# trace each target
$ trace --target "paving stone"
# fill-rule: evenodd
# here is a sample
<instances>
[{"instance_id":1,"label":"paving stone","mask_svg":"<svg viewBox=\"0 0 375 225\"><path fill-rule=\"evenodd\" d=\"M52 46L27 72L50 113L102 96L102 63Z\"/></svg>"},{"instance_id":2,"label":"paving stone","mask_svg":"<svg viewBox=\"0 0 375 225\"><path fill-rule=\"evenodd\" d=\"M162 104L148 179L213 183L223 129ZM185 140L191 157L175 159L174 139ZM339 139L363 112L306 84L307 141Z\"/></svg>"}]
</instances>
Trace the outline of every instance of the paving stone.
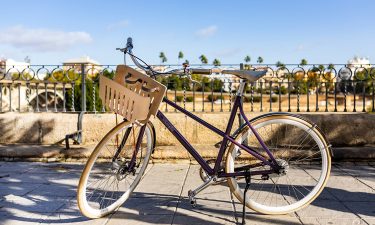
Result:
<instances>
[{"instance_id":1,"label":"paving stone","mask_svg":"<svg viewBox=\"0 0 375 225\"><path fill-rule=\"evenodd\" d=\"M26 194L36 189L42 185L43 184L38 184L20 183L16 183L18 184L12 183L0 183L0 197L3 197L9 195L14 195L21 196Z\"/></svg>"},{"instance_id":2,"label":"paving stone","mask_svg":"<svg viewBox=\"0 0 375 225\"><path fill-rule=\"evenodd\" d=\"M328 187L327 190L338 199L341 201L351 201L355 202L360 201L368 202L371 201L375 202L375 191L369 188L352 188L344 189Z\"/></svg>"},{"instance_id":3,"label":"paving stone","mask_svg":"<svg viewBox=\"0 0 375 225\"><path fill-rule=\"evenodd\" d=\"M172 223L173 215L140 215L135 212L127 212L119 211L112 215L107 224L105 225L124 225L122 224L131 225L138 225L155 224L162 225L166 224L170 225Z\"/></svg>"},{"instance_id":4,"label":"paving stone","mask_svg":"<svg viewBox=\"0 0 375 225\"><path fill-rule=\"evenodd\" d=\"M194 224L216 225L227 224L235 224L235 219L234 221L233 217L222 217L220 218L214 217L207 215L198 214L194 216L188 215L190 216L175 216L173 222L173 224L187 225Z\"/></svg>"},{"instance_id":5,"label":"paving stone","mask_svg":"<svg viewBox=\"0 0 375 225\"><path fill-rule=\"evenodd\" d=\"M41 173L34 173L27 172L23 173L17 173L9 174L9 176L4 177L0 179L0 183L21 183L46 184L50 182L50 180L55 179L64 174L54 173L49 173L45 174Z\"/></svg>"},{"instance_id":6,"label":"paving stone","mask_svg":"<svg viewBox=\"0 0 375 225\"><path fill-rule=\"evenodd\" d=\"M157 196L153 198L131 198L126 201L122 206L120 210L122 212L132 212L136 211L140 215L173 215L178 202L178 198L165 197L161 197Z\"/></svg>"},{"instance_id":7,"label":"paving stone","mask_svg":"<svg viewBox=\"0 0 375 225\"><path fill-rule=\"evenodd\" d=\"M108 217L96 219L90 219L83 216L78 212L56 212L49 215L42 220L41 224L65 224L94 225L104 225L109 219Z\"/></svg>"},{"instance_id":8,"label":"paving stone","mask_svg":"<svg viewBox=\"0 0 375 225\"><path fill-rule=\"evenodd\" d=\"M363 225L367 224L367 223L359 218L355 218L351 219L346 218L340 219L342 218L301 218L302 223L305 225Z\"/></svg>"},{"instance_id":9,"label":"paving stone","mask_svg":"<svg viewBox=\"0 0 375 225\"><path fill-rule=\"evenodd\" d=\"M232 203L228 201L213 200L197 199L197 203L196 207L193 208L190 203L188 198L183 198L185 199L182 199L176 212L176 215L180 215L187 216L185 215L193 216L193 217L199 214L204 215L208 215L211 217L215 217L220 218L224 216L225 217L233 217L234 215Z\"/></svg>"},{"instance_id":10,"label":"paving stone","mask_svg":"<svg viewBox=\"0 0 375 225\"><path fill-rule=\"evenodd\" d=\"M375 218L364 218L364 220L367 224L371 225L375 225Z\"/></svg>"},{"instance_id":11,"label":"paving stone","mask_svg":"<svg viewBox=\"0 0 375 225\"><path fill-rule=\"evenodd\" d=\"M305 208L301 210L296 212L297 214L300 218L317 218L317 217L325 219L329 218L332 219L338 218L339 219L343 219L345 218L350 219L354 219L358 217L354 214L348 209L340 202L336 201L314 201L314 202Z\"/></svg>"},{"instance_id":12,"label":"paving stone","mask_svg":"<svg viewBox=\"0 0 375 225\"><path fill-rule=\"evenodd\" d=\"M38 164L34 166L32 166L30 171L28 172L35 173L57 173L76 172L82 172L83 168L84 168L84 164L68 163L46 163L42 164Z\"/></svg>"},{"instance_id":13,"label":"paving stone","mask_svg":"<svg viewBox=\"0 0 375 225\"><path fill-rule=\"evenodd\" d=\"M32 169L34 165L40 165L42 164L38 163L20 162L1 162L0 170L1 172L5 172L22 173L28 171Z\"/></svg>"},{"instance_id":14,"label":"paving stone","mask_svg":"<svg viewBox=\"0 0 375 225\"><path fill-rule=\"evenodd\" d=\"M246 218L246 222L247 224L256 225L266 225L270 224L285 225L300 225L301 223L297 217L288 215L261 215L254 213L247 213ZM237 220L242 223L242 211L241 214L237 214Z\"/></svg>"},{"instance_id":15,"label":"paving stone","mask_svg":"<svg viewBox=\"0 0 375 225\"><path fill-rule=\"evenodd\" d=\"M362 218L375 218L375 203L374 201L371 201L367 202L343 202L343 204L347 207L353 212L360 216Z\"/></svg>"},{"instance_id":16,"label":"paving stone","mask_svg":"<svg viewBox=\"0 0 375 225\"><path fill-rule=\"evenodd\" d=\"M19 210L20 211L4 212L0 212L0 225L33 225L38 224L44 220L48 215L48 213L38 213L30 212Z\"/></svg>"},{"instance_id":17,"label":"paving stone","mask_svg":"<svg viewBox=\"0 0 375 225\"><path fill-rule=\"evenodd\" d=\"M14 212L23 211L28 212L47 213L54 212L65 204L67 200L66 198L49 197L37 195L30 195L20 196L10 195L5 197L5 200L0 202L0 211Z\"/></svg>"},{"instance_id":18,"label":"paving stone","mask_svg":"<svg viewBox=\"0 0 375 225\"><path fill-rule=\"evenodd\" d=\"M154 193L164 195L168 195L172 197L178 197L180 193L186 174L189 165L183 164L156 164L146 175L140 183L135 190L135 195L133 196L140 197L147 193Z\"/></svg>"},{"instance_id":19,"label":"paving stone","mask_svg":"<svg viewBox=\"0 0 375 225\"><path fill-rule=\"evenodd\" d=\"M75 197L76 195L77 188L74 186L67 185L51 184L42 184L36 189L29 193L32 194L36 195L40 194L44 196L64 197Z\"/></svg>"},{"instance_id":20,"label":"paving stone","mask_svg":"<svg viewBox=\"0 0 375 225\"><path fill-rule=\"evenodd\" d=\"M370 187L370 188L375 189L375 167L362 165L360 166L341 166L341 165L337 167L354 177Z\"/></svg>"}]
</instances>

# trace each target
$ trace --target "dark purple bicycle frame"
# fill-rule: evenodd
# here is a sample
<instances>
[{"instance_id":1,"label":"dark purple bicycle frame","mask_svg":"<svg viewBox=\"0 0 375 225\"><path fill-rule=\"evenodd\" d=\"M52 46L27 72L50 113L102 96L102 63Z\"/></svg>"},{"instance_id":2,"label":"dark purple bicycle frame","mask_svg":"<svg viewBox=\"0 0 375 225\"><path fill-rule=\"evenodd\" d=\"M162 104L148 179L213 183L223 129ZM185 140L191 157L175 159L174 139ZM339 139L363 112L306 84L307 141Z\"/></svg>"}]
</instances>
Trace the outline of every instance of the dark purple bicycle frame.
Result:
<instances>
[{"instance_id":1,"label":"dark purple bicycle frame","mask_svg":"<svg viewBox=\"0 0 375 225\"><path fill-rule=\"evenodd\" d=\"M226 130L224 132L189 112L175 103L165 98L163 100L164 102L206 127L217 134L223 137L223 140L213 169L208 164L185 138L165 116L160 110L157 113L157 117L168 129L186 149L210 176L216 175L219 177L233 177L251 175L263 175L273 173L279 171L279 166L272 154L262 139L257 132L251 125L244 112L242 106L242 97L238 94L235 99ZM271 170L255 171L239 171L231 173L220 172L220 165L226 150L228 141L234 144L247 152L263 162L257 164L258 166L265 165L269 165ZM262 147L266 152L269 158L269 160L250 147L237 142L230 134L236 115L238 109L240 110L240 114L256 137Z\"/></svg>"}]
</instances>

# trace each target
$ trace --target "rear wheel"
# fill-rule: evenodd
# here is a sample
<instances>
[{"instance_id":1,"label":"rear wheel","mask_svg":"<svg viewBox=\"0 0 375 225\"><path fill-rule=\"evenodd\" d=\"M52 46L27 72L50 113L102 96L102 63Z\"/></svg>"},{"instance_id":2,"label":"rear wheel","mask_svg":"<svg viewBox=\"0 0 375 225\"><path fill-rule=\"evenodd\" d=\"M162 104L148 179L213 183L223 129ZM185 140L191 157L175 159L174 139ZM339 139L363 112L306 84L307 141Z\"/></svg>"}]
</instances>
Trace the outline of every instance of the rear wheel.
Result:
<instances>
[{"instance_id":1,"label":"rear wheel","mask_svg":"<svg viewBox=\"0 0 375 225\"><path fill-rule=\"evenodd\" d=\"M255 120L252 124L274 156L278 164L282 168L279 174L259 175L251 177L251 184L244 200L244 191L245 183L244 179L234 178L228 178L229 185L232 192L241 202L245 201L246 206L256 211L266 214L284 214L293 212L306 206L314 200L322 191L328 179L330 171L331 163L330 155L327 144L323 136L315 126L308 122L295 116L287 115L272 115ZM226 162L226 172L234 172L236 168L251 165L255 165L249 171L265 170L269 170L270 166L260 165L261 161L232 144L229 149ZM268 158L269 158L258 142L251 130L246 125L240 133L236 140L241 143L247 145Z\"/></svg>"},{"instance_id":2,"label":"rear wheel","mask_svg":"<svg viewBox=\"0 0 375 225\"><path fill-rule=\"evenodd\" d=\"M153 142L152 144L153 136L152 131L149 126L145 127L140 147L135 157L135 165L133 170L129 170L130 163L131 159L135 153L135 146L142 127L136 124L132 124L129 122L122 122L106 134L96 147L89 158L83 171L79 182L77 195L78 205L83 215L90 218L97 218L102 217L114 211L126 201L139 183L145 171L152 152Z\"/></svg>"}]
</instances>

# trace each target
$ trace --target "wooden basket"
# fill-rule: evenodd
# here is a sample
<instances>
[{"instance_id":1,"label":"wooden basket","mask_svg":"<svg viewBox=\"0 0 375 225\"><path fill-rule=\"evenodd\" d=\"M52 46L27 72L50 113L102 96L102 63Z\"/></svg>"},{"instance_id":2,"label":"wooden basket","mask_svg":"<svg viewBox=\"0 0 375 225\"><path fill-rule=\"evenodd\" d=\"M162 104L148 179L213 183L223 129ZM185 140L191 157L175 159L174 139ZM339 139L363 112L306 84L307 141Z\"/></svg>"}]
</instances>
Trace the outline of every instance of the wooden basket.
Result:
<instances>
[{"instance_id":1,"label":"wooden basket","mask_svg":"<svg viewBox=\"0 0 375 225\"><path fill-rule=\"evenodd\" d=\"M166 87L160 83L146 75L139 72L125 65L117 65L116 72L114 79L112 80L104 76L100 76L99 94L104 105L114 112L122 116L127 120L133 123L133 122L137 121L141 123L144 123L148 121L151 115L155 116L166 90Z\"/></svg>"}]
</instances>

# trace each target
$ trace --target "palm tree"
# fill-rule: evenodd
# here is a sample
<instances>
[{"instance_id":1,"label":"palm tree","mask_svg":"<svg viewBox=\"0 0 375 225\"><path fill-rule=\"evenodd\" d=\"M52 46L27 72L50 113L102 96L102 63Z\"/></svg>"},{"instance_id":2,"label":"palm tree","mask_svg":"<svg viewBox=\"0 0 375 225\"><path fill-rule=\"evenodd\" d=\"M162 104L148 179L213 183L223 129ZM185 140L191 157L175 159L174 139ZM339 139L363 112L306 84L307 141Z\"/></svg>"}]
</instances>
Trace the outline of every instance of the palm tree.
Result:
<instances>
[{"instance_id":1,"label":"palm tree","mask_svg":"<svg viewBox=\"0 0 375 225\"><path fill-rule=\"evenodd\" d=\"M206 56L202 54L203 55L199 56L199 60L200 59L202 64L207 64L208 62L208 60Z\"/></svg>"},{"instance_id":2,"label":"palm tree","mask_svg":"<svg viewBox=\"0 0 375 225\"><path fill-rule=\"evenodd\" d=\"M178 64L180 64L180 60L184 58L184 55L182 51L179 51L178 56Z\"/></svg>"},{"instance_id":3,"label":"palm tree","mask_svg":"<svg viewBox=\"0 0 375 225\"><path fill-rule=\"evenodd\" d=\"M318 67L321 72L323 72L325 69L324 65L319 65Z\"/></svg>"},{"instance_id":4,"label":"palm tree","mask_svg":"<svg viewBox=\"0 0 375 225\"><path fill-rule=\"evenodd\" d=\"M251 58L248 54L244 59L245 62L248 63L251 61Z\"/></svg>"},{"instance_id":5,"label":"palm tree","mask_svg":"<svg viewBox=\"0 0 375 225\"><path fill-rule=\"evenodd\" d=\"M165 52L160 52L159 57L161 61L161 63L163 63L167 62L167 59L164 53Z\"/></svg>"},{"instance_id":6,"label":"palm tree","mask_svg":"<svg viewBox=\"0 0 375 225\"><path fill-rule=\"evenodd\" d=\"M302 59L300 63L301 66L304 66L308 64L307 60L306 59Z\"/></svg>"},{"instance_id":7,"label":"palm tree","mask_svg":"<svg viewBox=\"0 0 375 225\"><path fill-rule=\"evenodd\" d=\"M261 62L262 64L264 60L263 59L260 55L257 60L257 63L261 64Z\"/></svg>"},{"instance_id":8,"label":"palm tree","mask_svg":"<svg viewBox=\"0 0 375 225\"><path fill-rule=\"evenodd\" d=\"M276 63L276 67L281 68L285 68L285 64L280 61L277 61Z\"/></svg>"},{"instance_id":9,"label":"palm tree","mask_svg":"<svg viewBox=\"0 0 375 225\"><path fill-rule=\"evenodd\" d=\"M187 58L184 62L184 64L189 64L189 60L188 62Z\"/></svg>"},{"instance_id":10,"label":"palm tree","mask_svg":"<svg viewBox=\"0 0 375 225\"><path fill-rule=\"evenodd\" d=\"M221 64L220 60L215 58L213 61L213 65L216 66L220 66Z\"/></svg>"},{"instance_id":11,"label":"palm tree","mask_svg":"<svg viewBox=\"0 0 375 225\"><path fill-rule=\"evenodd\" d=\"M333 65L335 64L330 63L327 68L331 70L333 70L335 66Z\"/></svg>"}]
</instances>

